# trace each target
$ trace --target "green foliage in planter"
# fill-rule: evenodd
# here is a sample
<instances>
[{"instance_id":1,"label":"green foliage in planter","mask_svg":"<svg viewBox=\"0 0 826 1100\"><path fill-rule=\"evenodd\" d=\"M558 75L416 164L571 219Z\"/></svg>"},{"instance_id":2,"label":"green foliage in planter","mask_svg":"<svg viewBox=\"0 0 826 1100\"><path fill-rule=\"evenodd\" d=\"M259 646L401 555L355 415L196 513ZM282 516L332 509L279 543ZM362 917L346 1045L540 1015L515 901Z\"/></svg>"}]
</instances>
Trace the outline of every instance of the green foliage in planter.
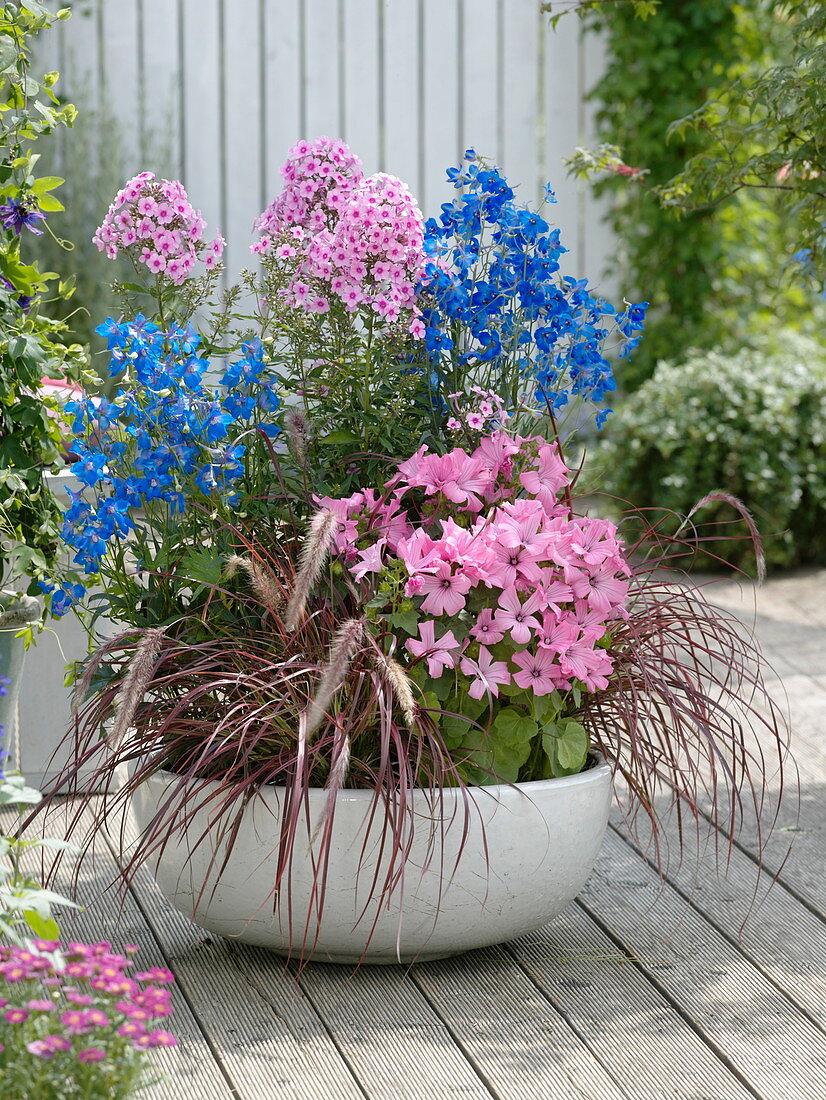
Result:
<instances>
[{"instance_id":1,"label":"green foliage in planter","mask_svg":"<svg viewBox=\"0 0 826 1100\"><path fill-rule=\"evenodd\" d=\"M604 490L644 507L664 507L685 516L706 493L719 489L738 497L752 512L762 535L768 565L785 566L808 562L826 562L826 351L819 341L788 330L782 334L783 352L772 351L769 343L731 355L721 351L693 352L681 363L660 362L653 376L618 411L609 439L591 459L590 481ZM704 543L706 550L753 572L754 553L742 523L726 522L725 533L741 536ZM705 539L715 528L705 525L737 519L735 511L726 504L707 505L696 517ZM696 564L707 567L712 560L704 554Z\"/></svg>"},{"instance_id":2,"label":"green foliage in planter","mask_svg":"<svg viewBox=\"0 0 826 1100\"><path fill-rule=\"evenodd\" d=\"M85 357L82 347L63 343L66 326L39 312L44 294L70 297L72 284L28 261L21 243L31 234L41 235L51 213L64 209L53 193L63 181L58 177L39 175L34 144L60 127L73 124L75 110L71 104L60 105L52 90L59 74L50 72L38 81L29 74L29 49L34 36L49 27L56 18L34 0L19 4L5 3L0 10L0 147L4 153L0 166L0 584L13 582L25 574L36 579L51 572L56 552L60 510L45 482L45 472L59 462L61 445L57 402L41 392L42 377L82 379Z\"/></svg>"},{"instance_id":3,"label":"green foliage in planter","mask_svg":"<svg viewBox=\"0 0 826 1100\"><path fill-rule=\"evenodd\" d=\"M598 102L598 135L605 144L595 157L580 149L569 163L579 175L602 174L596 190L611 192L616 201L608 220L621 243L617 261L629 296L642 286L651 304L644 344L622 373L622 386L631 390L649 377L660 359L680 356L693 347L737 346L756 331L793 323L812 305L807 289L781 272L797 247L796 226L784 191L757 193L730 186L736 197L720 206L720 192L711 195L709 172L723 170L725 149L735 148L737 159L751 160L761 149L764 110L748 126L746 92L755 75L787 60L791 48L770 5L754 0L739 5L727 0L672 0L643 22L628 4L606 4L588 23L606 34L610 62L591 94ZM716 131L709 133L710 105L738 131L725 136L722 120ZM676 197L687 193L695 185L697 201L677 204ZM709 146L714 147L716 160L710 161ZM627 165L645 171L634 175Z\"/></svg>"}]
</instances>

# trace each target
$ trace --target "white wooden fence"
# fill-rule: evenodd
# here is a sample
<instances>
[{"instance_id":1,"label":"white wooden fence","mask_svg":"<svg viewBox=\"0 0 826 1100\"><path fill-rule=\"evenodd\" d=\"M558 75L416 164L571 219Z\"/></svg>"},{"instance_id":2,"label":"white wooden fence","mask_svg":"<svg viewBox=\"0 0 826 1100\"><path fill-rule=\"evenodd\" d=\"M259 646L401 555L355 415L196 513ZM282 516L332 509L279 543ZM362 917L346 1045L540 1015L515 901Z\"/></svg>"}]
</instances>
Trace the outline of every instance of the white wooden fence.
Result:
<instances>
[{"instance_id":1,"label":"white wooden fence","mask_svg":"<svg viewBox=\"0 0 826 1100\"><path fill-rule=\"evenodd\" d=\"M367 172L382 170L401 176L416 194L426 215L434 214L451 193L443 174L468 145L496 160L525 198L534 201L549 180L560 200L553 213L570 253L565 268L598 283L612 240L586 187L567 178L561 159L591 136L591 110L584 97L600 70L601 44L568 15L553 32L538 0L75 0L73 17L45 36L39 61L63 73L59 88L64 97L107 102L122 126L130 169L155 168L146 160L150 133L166 132L175 170L212 227L220 227L228 241L227 265L231 273L248 263L251 223L280 188L279 168L290 145L299 138L328 134L346 139L362 159Z\"/></svg>"}]
</instances>

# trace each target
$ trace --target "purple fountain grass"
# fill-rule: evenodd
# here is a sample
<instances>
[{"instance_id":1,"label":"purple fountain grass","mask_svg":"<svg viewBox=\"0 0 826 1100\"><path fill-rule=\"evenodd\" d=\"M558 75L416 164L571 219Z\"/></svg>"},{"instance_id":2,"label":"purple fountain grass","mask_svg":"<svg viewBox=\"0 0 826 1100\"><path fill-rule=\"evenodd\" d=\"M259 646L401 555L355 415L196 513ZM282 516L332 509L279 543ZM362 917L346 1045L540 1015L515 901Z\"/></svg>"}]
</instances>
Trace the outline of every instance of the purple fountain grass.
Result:
<instances>
[{"instance_id":1,"label":"purple fountain grass","mask_svg":"<svg viewBox=\"0 0 826 1100\"><path fill-rule=\"evenodd\" d=\"M151 825L123 860L126 880L185 832L192 851L208 841L209 831L192 823L204 807L211 821L230 815L221 860L229 860L240 817L263 783L283 790L283 810L277 830L278 865L272 888L273 911L289 893L293 862L310 857L316 882L310 912L288 914L297 956L310 955L323 911L338 791L349 787L373 791L364 834L377 822L388 860L376 870L370 893L381 902L404 888L405 865L414 829L430 828L430 859L438 859L442 832L455 826L465 836L475 805L466 793L465 753L445 740L438 721L449 716L427 701L393 655L392 636L365 632L364 615L351 586L342 583L318 593L305 578L324 569L331 536L332 512L318 513L301 555L295 538L256 540L256 532L238 530L245 560L265 563L268 585L256 584L245 566L235 565L251 582L237 591L215 589L215 598L241 600L248 613L242 624L218 617L207 624L184 617L164 630L127 631L104 643L83 674L79 701L73 734L74 762L48 793L45 805L74 786L79 770L93 770L91 784L103 792L91 828L115 827L134 790L159 768L177 777ZM704 588L689 584L680 566L694 544L661 533L660 520L633 514L638 533L629 550L633 566L625 619L616 619L605 642L615 669L605 690L583 693L575 716L588 732L593 750L611 762L620 778L616 796L631 828L640 811L650 820L658 864L662 818L676 808L681 843L688 823L729 839L729 846L749 806L759 818L772 772L782 788L789 766L787 738L781 716L762 678L760 653L744 625L713 606ZM322 820L311 829L304 813L310 788L328 789ZM118 710L119 700L129 701L116 737L103 744L98 733ZM446 789L460 790L453 821L442 818ZM769 819L757 834L761 851L773 823ZM414 793L433 813L413 812ZM468 723L484 739L485 718ZM79 810L69 833L81 827ZM203 640L190 641L196 625ZM273 591L293 598L272 600Z\"/></svg>"}]
</instances>

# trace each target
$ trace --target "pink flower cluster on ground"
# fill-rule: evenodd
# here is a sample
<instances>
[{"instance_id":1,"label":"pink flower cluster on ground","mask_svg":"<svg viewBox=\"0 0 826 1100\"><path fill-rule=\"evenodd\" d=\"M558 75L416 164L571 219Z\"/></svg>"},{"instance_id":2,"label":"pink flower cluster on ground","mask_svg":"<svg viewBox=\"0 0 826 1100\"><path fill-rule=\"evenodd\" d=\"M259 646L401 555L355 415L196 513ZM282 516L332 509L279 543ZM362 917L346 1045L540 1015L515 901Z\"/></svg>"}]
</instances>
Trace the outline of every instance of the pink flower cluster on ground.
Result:
<instances>
[{"instance_id":1,"label":"pink flower cluster on ground","mask_svg":"<svg viewBox=\"0 0 826 1100\"><path fill-rule=\"evenodd\" d=\"M514 684L530 694L544 695L579 684L592 691L606 688L613 666L610 654L600 644L614 619L623 616L630 572L614 525L606 520L575 515L564 495L571 478L556 446L538 438L518 438L495 430L470 453L458 447L443 455L430 454L424 447L402 465L382 498L364 492L340 501L322 500L340 519L335 541L355 579L398 573L404 578L403 595L419 612L418 636L407 639L405 647L412 660L425 661L431 678L456 669L469 678L468 694L475 699L498 697L501 686Z\"/></svg>"},{"instance_id":2,"label":"pink flower cluster on ground","mask_svg":"<svg viewBox=\"0 0 826 1100\"><path fill-rule=\"evenodd\" d=\"M364 308L387 323L405 321L410 332L419 339L425 334L416 304L416 285L424 275L425 265L423 218L407 186L395 177L380 173L364 179L358 160L342 142L320 137L314 143L300 142L291 150L282 172L286 187L255 224L261 235L251 251L274 254L276 259L294 263L294 274L284 293L291 305L317 313L326 313L335 299L350 313Z\"/></svg>"},{"instance_id":3,"label":"pink flower cluster on ground","mask_svg":"<svg viewBox=\"0 0 826 1100\"><path fill-rule=\"evenodd\" d=\"M191 273L200 258L208 270L214 268L222 257L225 241L220 235L207 244L203 239L206 224L200 211L194 209L181 182L163 179L158 181L152 172L143 172L133 178L118 192L103 221L92 240L111 260L124 250L156 275L164 273L174 285L181 285Z\"/></svg>"},{"instance_id":4,"label":"pink flower cluster on ground","mask_svg":"<svg viewBox=\"0 0 826 1100\"><path fill-rule=\"evenodd\" d=\"M135 1050L175 1045L177 1040L167 1030L150 1026L152 1021L171 1015L171 991L163 987L174 980L174 974L162 967L127 975L137 948L128 947L125 954L115 953L108 942L89 944L73 942L63 947L58 942L34 940L34 949L0 945L0 989L5 995L0 997L0 1032L6 1042L0 1044L0 1056L12 1043L8 1028L26 1028L25 1050L39 1059L49 1060L64 1052L81 1062L96 1062L120 1057L125 1046Z\"/></svg>"}]
</instances>

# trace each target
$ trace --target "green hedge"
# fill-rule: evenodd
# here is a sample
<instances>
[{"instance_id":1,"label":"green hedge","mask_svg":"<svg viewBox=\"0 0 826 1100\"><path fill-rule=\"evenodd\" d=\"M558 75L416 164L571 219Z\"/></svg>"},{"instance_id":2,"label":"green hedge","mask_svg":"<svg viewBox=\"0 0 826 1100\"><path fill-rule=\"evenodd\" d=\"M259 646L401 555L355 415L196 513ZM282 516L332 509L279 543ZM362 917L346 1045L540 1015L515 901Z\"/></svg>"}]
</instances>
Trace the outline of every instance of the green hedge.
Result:
<instances>
[{"instance_id":1,"label":"green hedge","mask_svg":"<svg viewBox=\"0 0 826 1100\"><path fill-rule=\"evenodd\" d=\"M807 563L826 563L826 348L818 341L789 330L734 355L716 351L692 353L681 363L659 362L653 376L623 404L606 429L606 440L589 459L589 483L642 507L663 507L685 516L702 496L718 488L738 497L753 514L762 533L768 566L784 566ZM743 525L725 528L742 537L707 544L705 549L753 572L754 555ZM706 524L733 521L737 515L729 505L713 504L696 515L695 522ZM696 564L707 567L711 560L704 554Z\"/></svg>"}]
</instances>

